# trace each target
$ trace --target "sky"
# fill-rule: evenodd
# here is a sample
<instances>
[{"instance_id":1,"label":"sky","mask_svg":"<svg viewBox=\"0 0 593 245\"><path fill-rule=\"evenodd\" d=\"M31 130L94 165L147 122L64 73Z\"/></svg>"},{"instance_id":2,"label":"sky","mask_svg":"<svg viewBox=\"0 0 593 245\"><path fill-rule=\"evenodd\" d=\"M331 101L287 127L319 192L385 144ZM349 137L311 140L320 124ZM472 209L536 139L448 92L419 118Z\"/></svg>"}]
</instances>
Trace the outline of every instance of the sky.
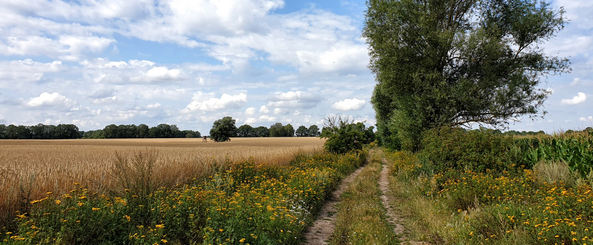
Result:
<instances>
[{"instance_id":1,"label":"sky","mask_svg":"<svg viewBox=\"0 0 593 245\"><path fill-rule=\"evenodd\" d=\"M322 119L335 114L371 125L377 123L370 99L376 81L368 68L368 46L361 37L366 6L364 0L283 1L279 0L90 0L69 1L58 0L0 0L0 64L0 123L22 125L73 123L83 130L101 129L110 124L146 124L152 127L161 123L175 124L181 129L197 130L207 135L214 121L225 116L233 117L238 125L269 126L277 122L297 126L324 125ZM564 7L569 23L556 37L541 45L548 55L570 58L572 73L543 77L539 87L553 91L545 103L546 117L536 120L524 118L510 124L508 129L554 132L593 126L593 31L593 0L556 0L551 2L554 8Z\"/></svg>"}]
</instances>

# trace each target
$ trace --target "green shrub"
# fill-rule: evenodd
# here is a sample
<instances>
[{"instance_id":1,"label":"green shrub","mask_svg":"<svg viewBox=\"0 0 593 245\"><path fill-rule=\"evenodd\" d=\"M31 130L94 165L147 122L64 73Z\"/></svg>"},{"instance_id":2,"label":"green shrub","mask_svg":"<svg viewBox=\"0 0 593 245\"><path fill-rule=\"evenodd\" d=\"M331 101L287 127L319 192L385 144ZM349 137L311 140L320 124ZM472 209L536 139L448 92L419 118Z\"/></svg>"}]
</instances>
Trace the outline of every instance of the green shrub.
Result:
<instances>
[{"instance_id":1,"label":"green shrub","mask_svg":"<svg viewBox=\"0 0 593 245\"><path fill-rule=\"evenodd\" d=\"M372 125L368 130L363 123L355 123L352 121L344 120L340 117L336 117L332 118L326 118L326 124L327 126L323 128L320 138L325 138L327 139L324 145L325 150L332 153L342 154L354 150L362 150L363 145L375 141L375 136Z\"/></svg>"},{"instance_id":2,"label":"green shrub","mask_svg":"<svg viewBox=\"0 0 593 245\"><path fill-rule=\"evenodd\" d=\"M483 172L488 169L500 172L504 170L510 170L515 169L517 163L520 158L519 150L515 147L513 139L499 134L495 134L493 130L483 129L466 132L458 128L449 128L443 127L426 131L423 135L422 148L419 157L424 164L429 164L435 172L441 172L447 169L468 170Z\"/></svg>"}]
</instances>

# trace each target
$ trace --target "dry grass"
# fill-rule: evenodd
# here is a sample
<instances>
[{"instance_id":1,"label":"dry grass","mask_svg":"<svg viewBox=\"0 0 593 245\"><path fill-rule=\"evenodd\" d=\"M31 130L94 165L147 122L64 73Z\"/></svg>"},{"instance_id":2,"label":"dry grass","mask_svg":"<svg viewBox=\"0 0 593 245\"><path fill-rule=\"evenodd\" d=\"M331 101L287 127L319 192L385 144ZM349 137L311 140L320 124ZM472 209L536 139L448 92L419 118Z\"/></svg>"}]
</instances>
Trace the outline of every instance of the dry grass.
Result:
<instances>
[{"instance_id":1,"label":"dry grass","mask_svg":"<svg viewBox=\"0 0 593 245\"><path fill-rule=\"evenodd\" d=\"M295 154L322 150L324 141L317 138L233 138L231 142L217 143L212 141L202 142L202 139L158 139L52 140L0 140L0 186L5 187L0 190L0 216L17 211L26 211L31 200L44 197L46 192L57 194L65 193L72 189L75 183L80 183L92 192L106 193L117 189L118 183L116 152L120 157L132 159L140 151L154 151L157 155L152 171L151 180L158 187L171 187L183 183L192 178L209 174L215 166L211 163L234 162L252 158L259 164L283 164L293 159Z\"/></svg>"}]
</instances>

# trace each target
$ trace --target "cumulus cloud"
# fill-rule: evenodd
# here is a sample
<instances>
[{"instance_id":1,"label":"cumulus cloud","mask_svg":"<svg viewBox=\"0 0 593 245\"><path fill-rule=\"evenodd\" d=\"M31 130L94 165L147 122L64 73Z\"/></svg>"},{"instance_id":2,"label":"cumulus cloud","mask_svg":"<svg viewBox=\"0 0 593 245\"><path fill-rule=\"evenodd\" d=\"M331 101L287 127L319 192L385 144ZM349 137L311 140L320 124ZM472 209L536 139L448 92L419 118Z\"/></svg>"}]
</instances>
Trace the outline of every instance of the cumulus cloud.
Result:
<instances>
[{"instance_id":1,"label":"cumulus cloud","mask_svg":"<svg viewBox=\"0 0 593 245\"><path fill-rule=\"evenodd\" d=\"M588 121L593 122L593 116L590 116L586 118L584 117L579 118L579 121L587 122Z\"/></svg>"},{"instance_id":2,"label":"cumulus cloud","mask_svg":"<svg viewBox=\"0 0 593 245\"><path fill-rule=\"evenodd\" d=\"M256 110L254 107L250 107L246 109L245 114L245 115L249 116L253 116L255 114Z\"/></svg>"},{"instance_id":3,"label":"cumulus cloud","mask_svg":"<svg viewBox=\"0 0 593 245\"><path fill-rule=\"evenodd\" d=\"M259 117L258 121L265 122L274 122L276 121L276 117L271 117L267 115L263 115Z\"/></svg>"},{"instance_id":4,"label":"cumulus cloud","mask_svg":"<svg viewBox=\"0 0 593 245\"><path fill-rule=\"evenodd\" d=\"M288 92L278 92L268 98L269 102L267 107L276 108L288 108L309 109L314 107L322 100L321 96L316 94L299 91L290 91Z\"/></svg>"},{"instance_id":5,"label":"cumulus cloud","mask_svg":"<svg viewBox=\"0 0 593 245\"><path fill-rule=\"evenodd\" d=\"M578 95L573 97L572 99L562 99L561 104L564 105L574 105L579 104L585 102L587 98L586 94L582 92L578 92Z\"/></svg>"},{"instance_id":6,"label":"cumulus cloud","mask_svg":"<svg viewBox=\"0 0 593 245\"><path fill-rule=\"evenodd\" d=\"M330 108L342 111L359 110L365 107L366 101L355 98L351 99L347 99L340 101L334 103Z\"/></svg>"},{"instance_id":7,"label":"cumulus cloud","mask_svg":"<svg viewBox=\"0 0 593 245\"><path fill-rule=\"evenodd\" d=\"M29 99L26 103L27 106L32 107L61 107L64 109L71 109L76 103L76 102L56 92L52 93L43 92L40 96Z\"/></svg>"},{"instance_id":8,"label":"cumulus cloud","mask_svg":"<svg viewBox=\"0 0 593 245\"><path fill-rule=\"evenodd\" d=\"M210 98L206 100L201 100L200 96L194 96L193 101L189 104L187 106L182 112L189 112L198 110L201 111L213 111L226 109L239 108L244 105L247 101L247 94L241 93L237 95L222 94L221 98Z\"/></svg>"},{"instance_id":9,"label":"cumulus cloud","mask_svg":"<svg viewBox=\"0 0 593 245\"><path fill-rule=\"evenodd\" d=\"M266 114L270 112L270 110L264 105L263 104L260 108L260 113L262 113Z\"/></svg>"},{"instance_id":10,"label":"cumulus cloud","mask_svg":"<svg viewBox=\"0 0 593 245\"><path fill-rule=\"evenodd\" d=\"M244 120L245 124L251 124L258 121L256 120L258 119L250 117Z\"/></svg>"},{"instance_id":11,"label":"cumulus cloud","mask_svg":"<svg viewBox=\"0 0 593 245\"><path fill-rule=\"evenodd\" d=\"M165 82L186 80L183 70L176 68L170 68L163 66L155 66L154 62L146 60L113 61L110 61L106 59L99 58L94 60L86 60L79 62L85 68L83 72L95 82L120 83L126 83ZM197 77L198 80L201 79L196 73L191 75Z\"/></svg>"},{"instance_id":12,"label":"cumulus cloud","mask_svg":"<svg viewBox=\"0 0 593 245\"><path fill-rule=\"evenodd\" d=\"M152 68L146 72L146 76L148 79L150 81L177 80L181 78L180 74L180 70L176 69L169 69L165 67L154 67Z\"/></svg>"},{"instance_id":13,"label":"cumulus cloud","mask_svg":"<svg viewBox=\"0 0 593 245\"><path fill-rule=\"evenodd\" d=\"M62 65L62 61L55 61L48 63L37 62L30 59L21 60L3 61L0 62L0 80L15 82L34 82L38 81L42 79L46 73L57 73L62 71L66 69L66 67Z\"/></svg>"}]
</instances>

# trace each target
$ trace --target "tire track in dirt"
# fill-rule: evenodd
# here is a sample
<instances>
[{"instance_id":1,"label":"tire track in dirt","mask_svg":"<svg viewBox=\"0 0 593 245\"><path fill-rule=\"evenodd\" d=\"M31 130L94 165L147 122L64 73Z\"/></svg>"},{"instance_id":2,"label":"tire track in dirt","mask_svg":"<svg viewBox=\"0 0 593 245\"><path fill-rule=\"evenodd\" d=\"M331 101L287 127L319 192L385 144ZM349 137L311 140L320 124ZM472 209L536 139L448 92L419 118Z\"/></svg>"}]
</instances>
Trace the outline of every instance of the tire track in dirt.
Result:
<instances>
[{"instance_id":1,"label":"tire track in dirt","mask_svg":"<svg viewBox=\"0 0 593 245\"><path fill-rule=\"evenodd\" d=\"M319 213L315 222L308 229L304 236L305 240L302 244L321 245L326 244L335 229L335 222L337 209L336 205L340 202L340 198L342 194L346 189L366 166L366 165L359 168L347 177L343 179L339 185L326 202Z\"/></svg>"}]
</instances>

